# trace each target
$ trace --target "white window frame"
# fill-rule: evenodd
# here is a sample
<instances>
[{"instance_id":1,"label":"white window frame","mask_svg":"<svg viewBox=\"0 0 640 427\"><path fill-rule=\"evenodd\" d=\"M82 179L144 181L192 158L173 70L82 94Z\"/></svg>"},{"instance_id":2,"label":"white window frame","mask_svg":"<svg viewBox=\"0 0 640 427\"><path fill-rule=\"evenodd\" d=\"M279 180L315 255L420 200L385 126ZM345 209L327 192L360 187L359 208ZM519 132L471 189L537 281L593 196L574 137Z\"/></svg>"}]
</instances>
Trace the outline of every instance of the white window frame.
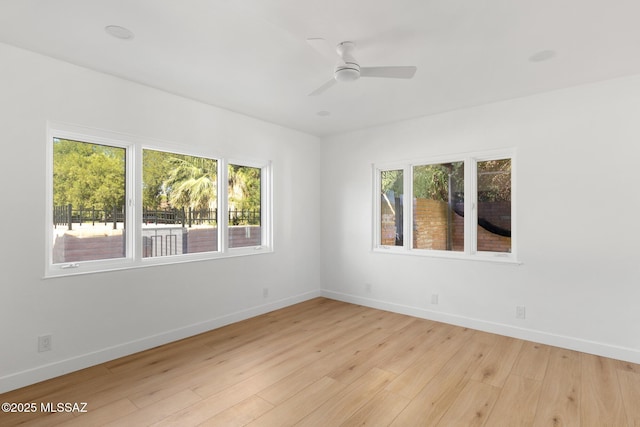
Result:
<instances>
[{"instance_id":1,"label":"white window frame","mask_svg":"<svg viewBox=\"0 0 640 427\"><path fill-rule=\"evenodd\" d=\"M190 149L184 145L64 123L49 121L47 125L46 161L45 258L44 278L47 278L127 269L240 256L263 254L273 252L273 239L272 172L271 162L252 159L228 159L223 156L201 151ZM122 258L53 264L53 234L51 229L53 221L53 143L54 138L118 147L126 149L126 199L127 207L125 215L127 223L126 243L126 256ZM218 161L217 191L218 221L218 251L142 258L142 149L153 150L213 159ZM225 214L227 206L227 167L229 163L245 166L261 168L261 245L256 247L228 248L227 239L228 215Z\"/></svg>"},{"instance_id":2,"label":"white window frame","mask_svg":"<svg viewBox=\"0 0 640 427\"><path fill-rule=\"evenodd\" d=\"M517 198L516 178L517 174L516 159L516 149L506 149L468 153L446 156L435 156L430 158L372 165L373 171L373 217L372 248L373 252L413 255L441 258L513 263L519 263L517 255L517 234L516 214ZM413 248L413 170L415 166L449 163L464 161L465 180L464 185L465 196L464 235L464 251L455 251L420 249ZM481 251L477 251L477 224L478 218L477 203L477 163L486 160L511 159L511 253ZM381 187L380 176L381 172L390 170L403 170L404 199L403 224L403 246L393 246L381 245L381 232L380 228L381 220L380 195Z\"/></svg>"},{"instance_id":3,"label":"white window frame","mask_svg":"<svg viewBox=\"0 0 640 427\"><path fill-rule=\"evenodd\" d=\"M219 217L217 222L218 244L218 251L189 253L187 254L149 257L142 257L142 240L142 203L139 203L140 207L135 210L135 221L136 229L134 230L136 245L142 265L147 266L169 264L183 262L205 260L220 257L221 249L220 239L222 232L222 228ZM136 200L143 201L142 189L143 175L143 150L149 150L160 151L166 153L199 157L217 161L217 168L221 168L222 159L218 156L199 153L195 153L179 146L169 146L165 143L161 149L151 142L146 143L137 145L139 162L137 164L136 175L138 179L136 187ZM221 217L220 202L220 194L221 180L219 170L217 176L217 201L218 216Z\"/></svg>"},{"instance_id":4,"label":"white window frame","mask_svg":"<svg viewBox=\"0 0 640 427\"><path fill-rule=\"evenodd\" d=\"M407 163L399 163L387 163L373 168L374 196L374 209L375 215L373 231L374 241L374 250L379 250L392 253L404 253L407 249L408 239L412 239L409 233L411 227L409 227L411 219L412 208L409 208L408 203L410 204L411 198L407 197L407 191L411 189L410 184L411 177L407 170ZM403 176L403 246L389 245L381 245L381 208L380 204L381 184L381 172L395 170L403 170Z\"/></svg>"},{"instance_id":5,"label":"white window frame","mask_svg":"<svg viewBox=\"0 0 640 427\"><path fill-rule=\"evenodd\" d=\"M248 255L271 250L273 245L272 238L272 202L271 191L272 187L271 166L271 161L242 160L230 158L223 162L224 178L220 178L219 181L225 183L224 192L218 194L224 194L223 201L223 207L220 212L228 212L228 166L233 165L257 168L261 170L261 204L260 208L261 214L261 244L256 246L251 246L230 248L228 236L228 214L225 214L222 220L225 224L223 228L225 232L221 240L224 251L237 256L244 255Z\"/></svg>"},{"instance_id":6,"label":"white window frame","mask_svg":"<svg viewBox=\"0 0 640 427\"><path fill-rule=\"evenodd\" d=\"M126 205L125 220L128 225L133 223L135 210L133 205L134 183L133 169L129 166L137 160L134 145L119 135L103 131L97 132L82 127L66 124L58 124L50 123L47 130L46 201L45 217L46 255L45 277L65 276L82 272L90 272L129 268L134 265L134 258L135 246L133 233L129 232L125 233L125 257L108 259L72 262L56 264L53 263L53 234L51 229L53 222L53 214L52 210L53 202L53 139L64 139L93 144L98 144L116 147L125 149L125 197Z\"/></svg>"}]
</instances>

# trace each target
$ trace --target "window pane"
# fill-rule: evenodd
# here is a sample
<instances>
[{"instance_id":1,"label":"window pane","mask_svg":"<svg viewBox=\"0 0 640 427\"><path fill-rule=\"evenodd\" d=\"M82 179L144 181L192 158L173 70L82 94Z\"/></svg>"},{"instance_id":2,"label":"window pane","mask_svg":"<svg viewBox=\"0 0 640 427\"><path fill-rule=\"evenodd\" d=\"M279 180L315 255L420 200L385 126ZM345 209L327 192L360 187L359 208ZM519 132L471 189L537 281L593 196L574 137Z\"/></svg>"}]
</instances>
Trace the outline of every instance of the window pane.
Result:
<instances>
[{"instance_id":1,"label":"window pane","mask_svg":"<svg viewBox=\"0 0 640 427\"><path fill-rule=\"evenodd\" d=\"M387 246L403 246L403 204L404 200L403 179L403 170L389 170L380 172L381 192L380 225L381 229L380 238L380 245Z\"/></svg>"},{"instance_id":2,"label":"window pane","mask_svg":"<svg viewBox=\"0 0 640 427\"><path fill-rule=\"evenodd\" d=\"M152 150L143 150L143 215L142 219L143 257L154 257L218 251L217 190L217 160Z\"/></svg>"},{"instance_id":3,"label":"window pane","mask_svg":"<svg viewBox=\"0 0 640 427\"><path fill-rule=\"evenodd\" d=\"M413 222L413 248L418 249L455 251L464 251L464 162L459 162L414 166L413 171L413 195L414 199Z\"/></svg>"},{"instance_id":4,"label":"window pane","mask_svg":"<svg viewBox=\"0 0 640 427\"><path fill-rule=\"evenodd\" d=\"M260 246L262 233L261 228L261 168L229 164L228 169L228 224L229 248Z\"/></svg>"},{"instance_id":5,"label":"window pane","mask_svg":"<svg viewBox=\"0 0 640 427\"><path fill-rule=\"evenodd\" d=\"M477 251L504 252L511 252L511 159L506 159L483 161L477 163L478 213L477 240Z\"/></svg>"},{"instance_id":6,"label":"window pane","mask_svg":"<svg viewBox=\"0 0 640 427\"><path fill-rule=\"evenodd\" d=\"M54 264L126 257L125 223L126 213L125 199L126 195L126 187L125 176L126 150L122 148L63 139L53 138L53 250L52 259Z\"/></svg>"}]
</instances>

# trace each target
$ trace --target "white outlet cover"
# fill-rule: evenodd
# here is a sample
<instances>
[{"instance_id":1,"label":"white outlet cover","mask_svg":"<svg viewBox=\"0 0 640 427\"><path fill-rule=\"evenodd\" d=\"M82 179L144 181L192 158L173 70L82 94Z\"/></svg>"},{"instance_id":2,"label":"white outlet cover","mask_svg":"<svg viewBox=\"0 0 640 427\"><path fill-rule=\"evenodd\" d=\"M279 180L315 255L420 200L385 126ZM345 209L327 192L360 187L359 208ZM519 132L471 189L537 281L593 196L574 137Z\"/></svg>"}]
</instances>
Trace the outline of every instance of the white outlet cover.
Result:
<instances>
[{"instance_id":1,"label":"white outlet cover","mask_svg":"<svg viewBox=\"0 0 640 427\"><path fill-rule=\"evenodd\" d=\"M51 335L44 335L38 337L38 352L42 352L49 351L52 349L52 339Z\"/></svg>"}]
</instances>

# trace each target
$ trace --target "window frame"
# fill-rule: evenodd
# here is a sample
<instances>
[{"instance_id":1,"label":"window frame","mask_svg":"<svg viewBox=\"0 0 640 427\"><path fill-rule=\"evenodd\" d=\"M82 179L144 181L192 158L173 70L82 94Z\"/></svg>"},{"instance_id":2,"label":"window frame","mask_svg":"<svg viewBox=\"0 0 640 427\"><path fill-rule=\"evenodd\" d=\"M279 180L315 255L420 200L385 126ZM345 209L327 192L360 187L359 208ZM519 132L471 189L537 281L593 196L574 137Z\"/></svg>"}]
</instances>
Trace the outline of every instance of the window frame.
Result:
<instances>
[{"instance_id":1,"label":"window frame","mask_svg":"<svg viewBox=\"0 0 640 427\"><path fill-rule=\"evenodd\" d=\"M434 156L429 158L376 164L372 164L373 174L373 216L372 251L376 253L387 253L422 256L436 258L471 260L495 262L518 263L517 248L516 199L517 195L516 182L516 150L512 148L443 156ZM464 251L456 251L413 248L414 229L413 225L414 205L413 200L414 190L413 185L414 179L413 174L415 166L434 165L455 162L464 162ZM477 163L483 161L509 159L511 163L511 252L500 252L478 251L477 246L478 239L477 224L478 220L477 173ZM380 176L381 172L391 170L403 170L404 197L403 226L404 242L403 246L391 246L381 245L381 233L380 229L381 219L380 197L381 187Z\"/></svg>"},{"instance_id":2,"label":"window frame","mask_svg":"<svg viewBox=\"0 0 640 427\"><path fill-rule=\"evenodd\" d=\"M261 252L267 249L272 250L272 214L271 191L272 187L271 170L271 162L246 159L229 158L222 162L222 167L224 170L224 179L219 180L225 183L224 193L224 197L220 197L223 201L221 212L228 212L228 166L232 165L256 168L261 170L260 178L261 192L260 200L261 224L261 244L256 246L250 246L229 248L228 226L228 213L222 220L224 223L224 233L221 237L222 246L225 251L236 256L253 254Z\"/></svg>"},{"instance_id":3,"label":"window frame","mask_svg":"<svg viewBox=\"0 0 640 427\"><path fill-rule=\"evenodd\" d=\"M162 148L151 143L147 143L139 145L139 158L138 167L136 175L139 176L136 187L136 200L140 200L139 207L135 211L135 222L136 228L134 231L137 249L136 253L140 258L142 264L146 266L170 264L183 262L204 260L218 258L221 250L220 240L221 234L220 217L217 221L218 247L218 251L198 252L176 255L171 255L151 257L144 257L142 252L143 248L142 224L143 216L143 197L142 193L143 173L143 150L151 150L174 154L205 158L216 161L218 170L221 164L221 157L204 154L196 154L192 151L187 150L183 147L173 146L169 147L165 144ZM221 181L219 171L217 172L217 199L219 199L220 183ZM220 201L216 200L218 216L220 216Z\"/></svg>"},{"instance_id":4,"label":"window frame","mask_svg":"<svg viewBox=\"0 0 640 427\"><path fill-rule=\"evenodd\" d=\"M409 233L409 226L411 219L412 209L407 206L407 191L411 189L409 181L412 177L407 172L406 163L401 163L395 162L393 163L387 163L373 168L374 194L374 206L375 216L373 229L374 243L374 250L379 250L392 253L402 253L406 250L408 242L413 237ZM381 173L387 171L394 171L397 170L403 170L403 213L402 217L403 223L403 245L384 245L380 244L381 240L381 212L380 195L382 190L381 179Z\"/></svg>"},{"instance_id":5,"label":"window frame","mask_svg":"<svg viewBox=\"0 0 640 427\"><path fill-rule=\"evenodd\" d=\"M273 252L272 191L272 170L271 161L251 159L232 159L213 154L207 150L198 150L179 144L65 123L49 121L47 125L46 158L45 261L44 277L48 278L119 270L250 255L255 255ZM125 192L126 208L125 217L128 225L125 240L126 249L124 258L72 262L53 264L53 234L51 229L53 222L53 143L54 138L125 148ZM143 150L152 150L212 159L217 161L218 251L200 252L176 255L152 257L143 257L142 217L143 213L142 181L143 177ZM228 215L224 214L227 208L227 167L229 163L261 168L261 245L238 248L228 248L227 240Z\"/></svg>"}]
</instances>

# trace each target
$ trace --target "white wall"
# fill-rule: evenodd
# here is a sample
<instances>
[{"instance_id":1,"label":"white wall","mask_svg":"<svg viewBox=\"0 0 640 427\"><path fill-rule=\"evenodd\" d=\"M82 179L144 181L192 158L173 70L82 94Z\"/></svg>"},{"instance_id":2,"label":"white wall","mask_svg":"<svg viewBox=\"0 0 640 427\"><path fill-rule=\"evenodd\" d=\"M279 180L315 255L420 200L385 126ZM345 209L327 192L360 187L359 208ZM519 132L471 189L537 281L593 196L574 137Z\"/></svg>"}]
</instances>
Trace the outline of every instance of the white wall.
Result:
<instances>
[{"instance_id":1,"label":"white wall","mask_svg":"<svg viewBox=\"0 0 640 427\"><path fill-rule=\"evenodd\" d=\"M640 75L416 119L324 139L323 149L323 294L334 298L618 358L640 363L640 222L637 217L640 207ZM513 265L372 253L372 164L507 147L517 148L517 201L518 253L523 265ZM515 305L526 305L526 320L515 320ZM439 294L439 305L430 304L431 294Z\"/></svg>"},{"instance_id":2,"label":"white wall","mask_svg":"<svg viewBox=\"0 0 640 427\"><path fill-rule=\"evenodd\" d=\"M317 138L18 49L0 44L0 129L2 133L0 154L0 194L2 230L0 241L0 392L199 332L319 295L320 283L319 217L320 206L316 191L320 186L320 146ZM273 160L275 253L254 256L189 263L43 280L45 257L45 188L46 120L52 120L184 144L200 152L228 157ZM37 335L53 334L53 352L37 353ZM270 287L269 298L263 298L262 287Z\"/></svg>"}]
</instances>

